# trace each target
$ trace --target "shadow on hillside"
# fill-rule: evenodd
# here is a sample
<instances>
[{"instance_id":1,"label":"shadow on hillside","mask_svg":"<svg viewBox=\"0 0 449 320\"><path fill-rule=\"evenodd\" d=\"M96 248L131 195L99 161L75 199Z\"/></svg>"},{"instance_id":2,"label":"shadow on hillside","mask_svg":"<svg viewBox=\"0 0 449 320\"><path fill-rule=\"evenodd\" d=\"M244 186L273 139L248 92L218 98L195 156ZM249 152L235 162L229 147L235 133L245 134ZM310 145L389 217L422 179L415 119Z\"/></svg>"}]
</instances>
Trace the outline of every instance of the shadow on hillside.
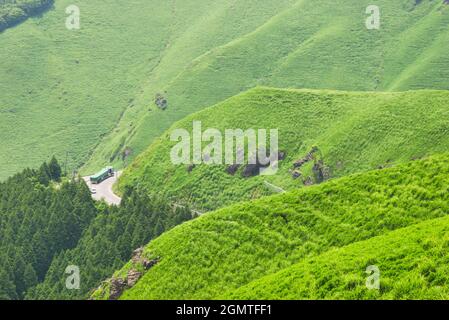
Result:
<instances>
[{"instance_id":1,"label":"shadow on hillside","mask_svg":"<svg viewBox=\"0 0 449 320\"><path fill-rule=\"evenodd\" d=\"M13 21L8 23L8 25L2 28L0 25L0 35L4 33L5 31L9 29L14 28L21 24L30 18L42 18L44 14L50 11L55 9L54 5L54 1L51 2L43 6L32 11L29 15L21 17Z\"/></svg>"}]
</instances>

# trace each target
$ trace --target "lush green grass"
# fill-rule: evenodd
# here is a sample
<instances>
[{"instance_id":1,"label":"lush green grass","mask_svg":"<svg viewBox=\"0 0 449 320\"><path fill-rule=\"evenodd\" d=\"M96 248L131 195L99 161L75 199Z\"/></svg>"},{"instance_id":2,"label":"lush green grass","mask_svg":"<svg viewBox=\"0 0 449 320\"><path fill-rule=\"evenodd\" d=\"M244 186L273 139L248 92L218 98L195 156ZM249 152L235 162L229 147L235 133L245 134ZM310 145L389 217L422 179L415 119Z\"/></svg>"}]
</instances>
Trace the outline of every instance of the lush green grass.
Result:
<instances>
[{"instance_id":1,"label":"lush green grass","mask_svg":"<svg viewBox=\"0 0 449 320\"><path fill-rule=\"evenodd\" d=\"M27 166L36 165L53 154L63 160L68 153L70 170L88 161L82 173L93 173L110 161L117 166L123 165L120 153L129 148L134 158L174 122L194 112L257 85L355 90L449 89L448 48L449 7L438 1L425 0L415 7L414 0L395 1L377 0L382 12L381 31L368 31L365 27L367 0L322 1L302 0L221 0L217 1L195 0L176 1L132 0L125 3L110 0L99 2L84 0L76 1L81 10L81 31L70 31L65 28L65 8L74 2L67 0L56 0L54 9L1 34L0 69L0 140L0 179ZM168 100L168 110L160 111L153 103L156 92L164 94Z\"/></svg>"},{"instance_id":2,"label":"lush green grass","mask_svg":"<svg viewBox=\"0 0 449 320\"><path fill-rule=\"evenodd\" d=\"M308 259L294 266L275 274L256 281L231 293L226 294L221 298L230 299L279 299L286 300L309 299L424 299L449 299L449 216L425 222L361 242ZM366 272L367 266L378 266L380 273L380 290L368 290L366 286L367 276Z\"/></svg>"},{"instance_id":3,"label":"lush green grass","mask_svg":"<svg viewBox=\"0 0 449 320\"><path fill-rule=\"evenodd\" d=\"M213 48L224 44L253 30L285 7L291 0L241 1L237 3L233 0L212 1L200 0L166 1L154 0L134 0L119 2L113 0L99 1L82 0L75 2L81 11L81 29L77 31L67 30L65 26L67 15L64 10L74 2L69 0L56 0L54 9L0 34L0 141L0 180L25 167L37 165L54 154L65 161L67 151L70 170L77 168L89 159L90 155L98 144L109 141L107 152L83 173L93 173L110 161L116 153L115 162L121 164L120 153L126 146L121 143L136 134L139 121L143 114L152 113L167 117L153 107L148 111L155 95L161 89L153 85L149 80L173 78L194 59ZM152 132L159 134L172 123L172 119L166 118L153 128ZM131 145L134 156L148 146L152 139L148 138L137 145ZM119 127L115 128L125 109L127 111ZM112 131L114 138L105 136ZM170 56L170 62L161 59ZM149 95L142 95L147 91L152 91Z\"/></svg>"},{"instance_id":4,"label":"lush green grass","mask_svg":"<svg viewBox=\"0 0 449 320\"><path fill-rule=\"evenodd\" d=\"M298 188L304 184L301 179L293 179L290 171L295 161L303 157L315 146L319 147L322 159L330 169L332 178L409 160L440 152L449 151L449 127L447 123L449 116L449 91L422 91L398 93L361 93L257 88L226 101L216 106L192 115L177 123L145 152L123 173L119 187L123 189L127 185L144 187L152 193L162 193L173 198L174 202L187 202L201 210L211 210L243 200L247 200L273 193L273 189L266 186L266 181L287 190ZM202 121L203 130L215 127L224 133L224 129L279 128L279 149L287 152L287 158L281 164L279 172L273 176L261 176L247 179L238 174L231 176L226 171L226 166L200 165L189 173L185 165L175 166L170 162L170 150L175 143L170 141L170 131L176 128L185 128L191 131L193 120ZM307 164L302 170L304 177L314 175L310 172L312 164Z\"/></svg>"},{"instance_id":5,"label":"lush green grass","mask_svg":"<svg viewBox=\"0 0 449 320\"><path fill-rule=\"evenodd\" d=\"M209 49L185 52L185 48L203 47L204 37L209 38L210 30L223 29L226 35L229 30L240 30L240 24L259 15L261 10L272 4L278 5L279 1L249 2L244 8L252 8L242 16L234 15L231 4L218 19L215 15L205 24L189 28L181 38L174 41L161 57L161 63L154 71L141 97L144 108L137 108L126 114L115 132L96 151L87 168L97 167L109 158L110 153L124 138L123 143L140 152L172 123L196 111L214 104L257 85L297 88L317 88L364 91L398 91L412 89L449 89L449 31L449 6L439 1L424 0L415 6L415 0L396 1L386 0L375 1L381 10L381 29L372 31L365 29L366 6L374 4L369 0L316 1L312 0L293 1L283 12L275 14L262 25L238 36L228 37L228 41ZM166 91L170 107L164 112L147 112L155 93ZM131 121L136 126L131 135L127 133Z\"/></svg>"},{"instance_id":6,"label":"lush green grass","mask_svg":"<svg viewBox=\"0 0 449 320\"><path fill-rule=\"evenodd\" d=\"M124 293L122 299L216 299L227 291L234 290L266 275L275 273L307 258L329 250L361 241L427 220L444 216L449 213L449 154L409 163L392 168L354 175L331 181L324 184L225 208L215 212L206 214L195 220L177 227L151 242L145 249L146 255L161 258L160 263L146 273L136 286ZM96 298L107 297L108 289L107 284L95 293ZM131 266L130 262L115 276L123 276Z\"/></svg>"}]
</instances>

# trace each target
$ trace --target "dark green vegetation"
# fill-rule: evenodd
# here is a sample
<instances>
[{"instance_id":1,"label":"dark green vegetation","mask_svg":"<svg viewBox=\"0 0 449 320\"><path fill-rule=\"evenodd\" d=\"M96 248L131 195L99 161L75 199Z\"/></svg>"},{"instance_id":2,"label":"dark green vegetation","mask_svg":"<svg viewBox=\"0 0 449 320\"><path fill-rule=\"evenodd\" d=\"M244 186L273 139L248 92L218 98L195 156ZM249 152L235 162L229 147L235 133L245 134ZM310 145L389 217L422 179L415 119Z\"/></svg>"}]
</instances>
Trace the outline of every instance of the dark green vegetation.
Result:
<instances>
[{"instance_id":1,"label":"dark green vegetation","mask_svg":"<svg viewBox=\"0 0 449 320\"><path fill-rule=\"evenodd\" d=\"M52 6L55 0L0 0L0 32L21 22L25 20L29 17L41 13Z\"/></svg>"},{"instance_id":2,"label":"dark green vegetation","mask_svg":"<svg viewBox=\"0 0 449 320\"><path fill-rule=\"evenodd\" d=\"M55 9L48 12L39 20L30 19L25 23L0 35L2 47L0 54L0 121L2 144L0 148L0 177L4 178L26 166L36 165L53 153L65 160L67 150L71 170L87 162L83 172L92 173L111 162L116 168L128 162L178 119L258 85L284 87L374 91L394 91L412 89L449 89L449 31L449 7L440 0L375 1L382 10L381 30L368 31L365 27L365 8L373 2L366 0L319 1L309 0L249 0L245 1L223 0L189 0L181 1L135 0L120 3L112 0L101 2L86 0L76 1L81 10L81 30L69 31L64 27L66 6L73 4L71 0L55 0Z\"/></svg>"},{"instance_id":3,"label":"dark green vegetation","mask_svg":"<svg viewBox=\"0 0 449 320\"><path fill-rule=\"evenodd\" d=\"M134 287L124 292L123 299L200 299L219 298L227 291L231 292L266 275L272 274L332 249L339 248L421 222L445 216L449 213L449 154L412 162L394 167L336 179L320 185L229 207L204 215L197 219L177 227L151 242L145 249L147 255L160 257L161 262L148 271ZM382 265L384 272L392 272L402 266L384 259ZM109 293L106 285L95 293L95 298L104 298ZM428 291L431 298L441 298L439 290ZM116 276L122 276L131 265L127 264ZM341 280L333 279L337 284Z\"/></svg>"},{"instance_id":4,"label":"dark green vegetation","mask_svg":"<svg viewBox=\"0 0 449 320\"><path fill-rule=\"evenodd\" d=\"M130 259L132 251L176 225L193 217L188 209L172 208L162 199L151 199L132 190L127 191L120 208L94 203L89 190L83 182L60 182L60 168L54 158L49 165L45 164L37 171L28 169L0 184L0 299L18 299L22 298L43 299L76 299L87 298L90 290L96 287L114 271ZM65 286L66 277L65 270L70 265L79 266L81 273L81 290L67 290Z\"/></svg>"},{"instance_id":5,"label":"dark green vegetation","mask_svg":"<svg viewBox=\"0 0 449 320\"><path fill-rule=\"evenodd\" d=\"M276 191L267 186L266 182L287 190L299 188L311 177L310 181L321 182L312 169L315 163L321 160L332 178L344 176L353 173L385 167L449 150L449 127L447 121L449 117L449 91L414 91L399 93L364 93L256 88L215 106L194 114L177 123L134 162L124 173L119 182L119 188L136 185L148 190L152 194L162 194L176 202L187 203L201 210L211 210L243 200L248 200L271 194ZM188 171L185 165L174 166L170 159L170 152L175 143L170 141L170 132L176 128L184 128L192 132L192 121L201 121L203 129L215 128L224 133L225 129L267 129L274 128L279 129L279 149L287 153L287 158L280 163L280 170L276 175L247 178L242 177L242 166L235 175L227 174L227 166L200 165ZM295 180L292 176L293 164L299 159L303 159L314 147L318 148L315 161L311 161L297 170L303 175Z\"/></svg>"},{"instance_id":6,"label":"dark green vegetation","mask_svg":"<svg viewBox=\"0 0 449 320\"><path fill-rule=\"evenodd\" d=\"M56 162L52 161L50 166L44 163L38 171L28 169L23 172L12 177L0 185L0 294L1 299L12 299L23 298L27 289L35 285L44 278L48 268L54 256L66 249L74 247L84 230L96 215L96 210L91 198L89 189L82 183L73 182L60 185L55 184L59 177L60 169Z\"/></svg>"},{"instance_id":7,"label":"dark green vegetation","mask_svg":"<svg viewBox=\"0 0 449 320\"><path fill-rule=\"evenodd\" d=\"M265 277L224 296L227 299L369 299L449 299L449 216L425 222L365 241L350 245L344 248L327 252L317 257L309 258L298 264L276 274ZM364 270L371 265L376 265L381 272L380 291L374 290L367 290L366 284L367 275Z\"/></svg>"}]
</instances>

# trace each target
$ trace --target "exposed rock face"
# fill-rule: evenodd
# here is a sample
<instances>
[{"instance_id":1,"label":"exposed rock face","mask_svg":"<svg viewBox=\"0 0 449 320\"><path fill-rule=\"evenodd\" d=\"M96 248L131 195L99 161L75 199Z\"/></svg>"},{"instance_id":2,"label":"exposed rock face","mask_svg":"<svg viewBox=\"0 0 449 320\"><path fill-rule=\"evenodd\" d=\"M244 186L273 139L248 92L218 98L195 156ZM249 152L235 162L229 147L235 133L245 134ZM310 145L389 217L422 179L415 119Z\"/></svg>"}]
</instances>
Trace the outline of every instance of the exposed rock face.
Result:
<instances>
[{"instance_id":1,"label":"exposed rock face","mask_svg":"<svg viewBox=\"0 0 449 320\"><path fill-rule=\"evenodd\" d=\"M240 166L241 165L235 164L228 166L226 170L227 173L231 175L235 175L238 170Z\"/></svg>"},{"instance_id":2,"label":"exposed rock face","mask_svg":"<svg viewBox=\"0 0 449 320\"><path fill-rule=\"evenodd\" d=\"M305 186L310 186L314 184L312 177L311 178L310 176L306 178L303 182Z\"/></svg>"},{"instance_id":3,"label":"exposed rock face","mask_svg":"<svg viewBox=\"0 0 449 320\"><path fill-rule=\"evenodd\" d=\"M151 260L143 259L142 264L146 271L147 270L148 270L154 266L159 262L159 259L153 259Z\"/></svg>"},{"instance_id":4,"label":"exposed rock face","mask_svg":"<svg viewBox=\"0 0 449 320\"><path fill-rule=\"evenodd\" d=\"M134 269L132 269L128 272L127 279L127 286L130 288L134 286L138 281L141 278L142 274L142 273Z\"/></svg>"},{"instance_id":5,"label":"exposed rock face","mask_svg":"<svg viewBox=\"0 0 449 320\"><path fill-rule=\"evenodd\" d=\"M126 289L127 283L125 280L118 278L112 278L110 284L110 299L113 300L117 300L122 294L125 289Z\"/></svg>"},{"instance_id":6,"label":"exposed rock face","mask_svg":"<svg viewBox=\"0 0 449 320\"><path fill-rule=\"evenodd\" d=\"M122 294L125 290L133 287L143 275L143 272L138 271L139 267L145 270L149 270L159 262L160 258L153 259L149 260L149 259L143 257L144 248L141 247L133 251L133 255L131 259L134 267L128 271L127 275L125 279L119 278L112 278L110 281L110 294L109 298L112 300L118 300Z\"/></svg>"},{"instance_id":7,"label":"exposed rock face","mask_svg":"<svg viewBox=\"0 0 449 320\"><path fill-rule=\"evenodd\" d=\"M288 154L284 151L279 151L278 156L278 160L280 161L285 160L285 159L287 155Z\"/></svg>"},{"instance_id":8,"label":"exposed rock face","mask_svg":"<svg viewBox=\"0 0 449 320\"><path fill-rule=\"evenodd\" d=\"M297 179L301 177L302 176L301 172L300 172L296 170L294 172L293 170L292 177L295 179Z\"/></svg>"},{"instance_id":9,"label":"exposed rock face","mask_svg":"<svg viewBox=\"0 0 449 320\"><path fill-rule=\"evenodd\" d=\"M301 168L303 165L315 159L315 155L314 155L318 150L317 146L316 148L315 146L304 158L300 159L293 164L294 168L297 169Z\"/></svg>"},{"instance_id":10,"label":"exposed rock face","mask_svg":"<svg viewBox=\"0 0 449 320\"><path fill-rule=\"evenodd\" d=\"M249 164L245 166L242 172L242 176L246 178L253 177L259 175L261 167L259 164Z\"/></svg>"},{"instance_id":11,"label":"exposed rock face","mask_svg":"<svg viewBox=\"0 0 449 320\"><path fill-rule=\"evenodd\" d=\"M158 93L155 98L155 103L161 110L165 110L168 106L168 102L167 100L162 94Z\"/></svg>"},{"instance_id":12,"label":"exposed rock face","mask_svg":"<svg viewBox=\"0 0 449 320\"><path fill-rule=\"evenodd\" d=\"M329 179L330 177L329 171L328 167L325 166L323 161L321 159L314 164L313 171L315 175L316 179L317 182L319 183L324 182L324 181Z\"/></svg>"},{"instance_id":13,"label":"exposed rock face","mask_svg":"<svg viewBox=\"0 0 449 320\"><path fill-rule=\"evenodd\" d=\"M258 157L260 151L259 149L257 156L256 163L248 164L244 166L242 173L242 177L247 178L258 176L263 168L267 168L268 167L275 162L285 160L287 153L283 151L278 152L275 156L271 156L268 164L262 164ZM230 175L235 175L241 166L240 164L229 165L226 169L226 172ZM239 150L240 156L242 156L243 151Z\"/></svg>"},{"instance_id":14,"label":"exposed rock face","mask_svg":"<svg viewBox=\"0 0 449 320\"><path fill-rule=\"evenodd\" d=\"M133 255L131 261L132 259L133 264L135 264L139 263L141 259L141 255L143 254L143 250L145 250L141 247L142 248L139 248L133 251Z\"/></svg>"}]
</instances>

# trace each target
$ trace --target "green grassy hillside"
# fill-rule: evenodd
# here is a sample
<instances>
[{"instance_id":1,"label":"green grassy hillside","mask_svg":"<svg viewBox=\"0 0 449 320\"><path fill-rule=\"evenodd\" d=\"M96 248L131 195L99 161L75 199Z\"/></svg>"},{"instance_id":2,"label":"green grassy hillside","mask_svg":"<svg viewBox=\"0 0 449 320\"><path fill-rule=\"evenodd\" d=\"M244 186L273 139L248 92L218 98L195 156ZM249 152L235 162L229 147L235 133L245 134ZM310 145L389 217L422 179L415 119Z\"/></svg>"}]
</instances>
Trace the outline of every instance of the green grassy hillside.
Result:
<instances>
[{"instance_id":1,"label":"green grassy hillside","mask_svg":"<svg viewBox=\"0 0 449 320\"><path fill-rule=\"evenodd\" d=\"M74 3L69 0L55 0L55 7L40 17L33 18L0 34L0 141L0 180L28 166L37 165L55 153L64 163L67 155L69 170L75 169L87 161L96 146L111 139L105 135L114 132L115 137L108 146L107 155L83 173L93 173L110 161L122 164L120 155L125 147L124 141L135 135L141 114L158 113L157 110L149 111L154 95L161 88L152 86L149 79L171 79L198 56L217 46L223 45L253 30L290 4L290 0L213 1L199 0L168 1L152 0L135 0L120 2L112 0L100 1L80 0L75 3L80 9L81 29L76 31L66 29L66 8ZM153 132L162 133L173 121L168 118L152 128ZM131 144L133 157L149 145L151 140L147 139L140 145ZM147 90L154 91L151 96L142 94ZM161 61L171 55L170 62ZM115 129L119 121L124 125Z\"/></svg>"},{"instance_id":2,"label":"green grassy hillside","mask_svg":"<svg viewBox=\"0 0 449 320\"><path fill-rule=\"evenodd\" d=\"M220 297L224 292L234 290L266 275L275 273L307 258L327 251L361 241L427 220L447 215L449 211L449 154L409 163L392 168L354 175L331 181L324 184L225 208L215 212L206 214L197 219L177 227L151 242L145 249L145 254L150 258L158 257L161 261L146 273L135 286L124 293L122 299L207 299ZM95 293L95 298L107 298L110 287L106 284ZM127 271L135 267L130 261L115 277L126 277Z\"/></svg>"},{"instance_id":3,"label":"green grassy hillside","mask_svg":"<svg viewBox=\"0 0 449 320\"><path fill-rule=\"evenodd\" d=\"M415 5L415 0L377 1L382 11L381 30L368 31L365 27L365 9L371 2L367 0L320 1L304 0L221 0L217 1L195 0L178 1L134 0L125 3L109 0L101 2L82 0L76 2L81 11L81 30L69 31L64 26L66 17L65 8L73 3L68 0L55 0L55 9L0 34L0 120L2 144L0 148L0 179L27 166L36 165L53 154L64 160L67 154L70 170L88 161L82 173L92 173L110 162L117 166L124 165L122 154L137 155L174 122L192 113L257 85L355 90L449 89L448 48L449 7L439 0L424 0ZM169 104L164 112L154 105L156 94L161 94Z\"/></svg>"},{"instance_id":4,"label":"green grassy hillside","mask_svg":"<svg viewBox=\"0 0 449 320\"><path fill-rule=\"evenodd\" d=\"M302 177L294 180L291 172L294 162L302 158L316 146L320 149L317 155L329 169L332 178L411 160L435 153L449 151L449 91L422 91L398 93L357 93L328 91L284 90L265 88L257 88L190 116L177 123L134 162L124 173L118 186L123 189L127 186L140 186L148 189L150 193L160 193L173 198L174 202L189 203L201 210L211 210L242 200L247 200L275 193L277 188L267 186L266 182L287 190L298 188L308 176L315 177L312 171L313 161L301 167ZM244 130L251 128L279 128L279 149L287 152L287 158L281 162L280 169L276 175L244 178L240 174L243 169L234 175L227 174L225 166L199 165L189 172L185 165L172 165L169 152L175 143L170 141L170 132L176 128L185 128L191 132L193 120L201 120L203 129L216 128L220 130L240 128Z\"/></svg>"},{"instance_id":5,"label":"green grassy hillside","mask_svg":"<svg viewBox=\"0 0 449 320\"><path fill-rule=\"evenodd\" d=\"M116 129L96 151L86 168L97 167L109 159L111 151L121 145L141 152L172 123L191 113L219 102L257 85L297 88L316 88L364 91L399 91L411 89L449 89L449 31L449 6L441 0L405 0L397 1L385 0L375 1L381 10L381 30L366 30L365 23L367 6L374 4L368 0L317 1L311 0L294 1L284 10L273 15L262 24L242 35L228 37L228 41L207 51L199 50L194 54L186 54L184 48L202 46L203 40L197 34L207 35L213 30L223 27L236 30L241 23L258 15L260 10L270 2L278 6L279 1L256 2L255 6L249 3L253 11L247 11L240 21L233 20L234 8L240 1L229 3L220 17L188 29L180 39L174 40L161 57L160 64L154 70L141 96L142 106L126 113ZM166 96L169 107L163 112L154 107L154 95L159 92ZM128 134L130 122L137 127ZM149 106L157 111L146 112ZM182 68L175 67L183 64Z\"/></svg>"},{"instance_id":6,"label":"green grassy hillside","mask_svg":"<svg viewBox=\"0 0 449 320\"><path fill-rule=\"evenodd\" d=\"M222 296L226 299L279 299L283 300L314 299L414 299L448 299L449 295L449 253L448 249L449 241L449 216L425 222L389 233L389 234L351 245L344 248L327 252L317 257L310 258L294 266L275 274L256 281L231 293ZM366 271L367 267L373 265L378 266L380 273L380 290L367 290L366 283L368 275Z\"/></svg>"}]
</instances>

